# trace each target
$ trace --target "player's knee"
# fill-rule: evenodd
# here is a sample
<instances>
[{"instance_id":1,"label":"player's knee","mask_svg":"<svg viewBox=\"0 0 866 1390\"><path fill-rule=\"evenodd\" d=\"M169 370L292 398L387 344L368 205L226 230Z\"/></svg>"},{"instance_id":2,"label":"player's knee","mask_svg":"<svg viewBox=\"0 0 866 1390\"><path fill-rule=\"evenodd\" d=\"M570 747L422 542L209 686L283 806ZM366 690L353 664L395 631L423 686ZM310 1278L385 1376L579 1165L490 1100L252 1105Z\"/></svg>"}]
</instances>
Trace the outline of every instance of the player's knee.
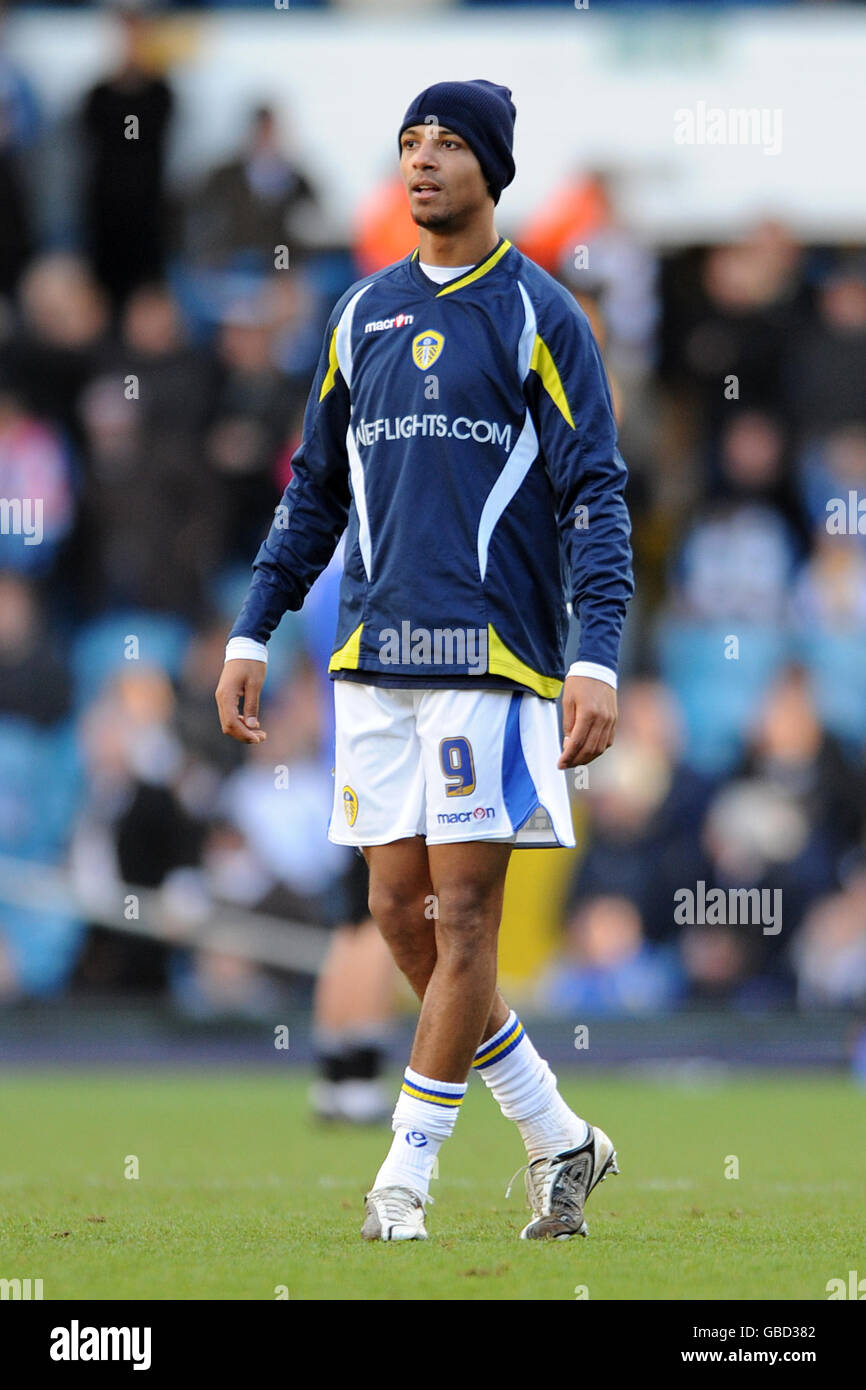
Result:
<instances>
[{"instance_id":1,"label":"player's knee","mask_svg":"<svg viewBox=\"0 0 866 1390\"><path fill-rule=\"evenodd\" d=\"M468 882L453 885L440 889L438 897L439 917L436 930L441 952L444 948L458 962L464 956L471 960L487 944L495 941L499 924L499 895L483 884Z\"/></svg>"},{"instance_id":2,"label":"player's knee","mask_svg":"<svg viewBox=\"0 0 866 1390\"><path fill-rule=\"evenodd\" d=\"M419 899L414 887L391 881L371 881L368 898L369 912L386 936L411 935L424 924L423 898Z\"/></svg>"}]
</instances>

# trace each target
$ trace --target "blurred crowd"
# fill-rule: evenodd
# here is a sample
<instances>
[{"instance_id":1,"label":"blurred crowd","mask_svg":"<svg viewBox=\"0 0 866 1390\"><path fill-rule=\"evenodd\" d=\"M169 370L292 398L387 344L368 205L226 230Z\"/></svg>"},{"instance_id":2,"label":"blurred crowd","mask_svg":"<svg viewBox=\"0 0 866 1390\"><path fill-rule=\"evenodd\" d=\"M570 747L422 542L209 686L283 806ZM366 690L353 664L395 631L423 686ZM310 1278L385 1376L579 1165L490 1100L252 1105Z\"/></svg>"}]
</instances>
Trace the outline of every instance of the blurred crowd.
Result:
<instances>
[{"instance_id":1,"label":"blurred crowd","mask_svg":"<svg viewBox=\"0 0 866 1390\"><path fill-rule=\"evenodd\" d=\"M244 9L260 5L260 0L113 0L116 4L139 11ZM577 7L576 0L445 0L454 7L479 8L507 6L517 8L588 8L589 0ZM376 0L282 0L277 8L362 10L375 8ZM692 0L692 3L717 8L722 6L762 7L801 3L801 0ZM663 7L680 4L683 0L608 0L609 7ZM59 8L75 9L92 7L95 0L47 0ZM401 8L410 13L425 4L427 0L401 0ZM803 3L839 4L850 3L850 0L802 0ZM21 0L22 7L45 5L46 0Z\"/></svg>"},{"instance_id":2,"label":"blurred crowd","mask_svg":"<svg viewBox=\"0 0 866 1390\"><path fill-rule=\"evenodd\" d=\"M339 557L273 639L267 687L268 750L244 750L220 735L213 700L227 633L246 585L250 564L288 478L328 311L351 280L408 252L417 240L397 179L384 180L358 211L356 242L339 253L316 245L317 179L270 108L252 109L234 155L187 190L167 186L173 123L171 75L148 70L139 20L127 19L122 62L82 97L70 141L82 160L66 238L45 237L31 177L41 113L27 77L0 53L0 1001L84 990L147 990L193 1008L257 1009L269 996L269 976L242 960L193 952L84 920L74 906L36 909L14 891L16 862L64 868L79 887L117 883L120 920L127 888L158 891L192 914L218 905L326 926L345 919L354 882L353 853L328 843L332 722L326 668L334 624ZM524 226L498 228L570 289L590 316L609 369L630 481L637 587L624 644L617 741L573 793L583 828L557 956L532 988L548 1010L632 1014L707 1002L739 1007L856 1007L866 992L866 246L803 246L779 223L761 222L735 243L661 253L620 219L615 178L576 166ZM675 894L697 886L782 891L782 929L674 919ZM117 134L130 113L139 115L141 140Z\"/></svg>"}]
</instances>

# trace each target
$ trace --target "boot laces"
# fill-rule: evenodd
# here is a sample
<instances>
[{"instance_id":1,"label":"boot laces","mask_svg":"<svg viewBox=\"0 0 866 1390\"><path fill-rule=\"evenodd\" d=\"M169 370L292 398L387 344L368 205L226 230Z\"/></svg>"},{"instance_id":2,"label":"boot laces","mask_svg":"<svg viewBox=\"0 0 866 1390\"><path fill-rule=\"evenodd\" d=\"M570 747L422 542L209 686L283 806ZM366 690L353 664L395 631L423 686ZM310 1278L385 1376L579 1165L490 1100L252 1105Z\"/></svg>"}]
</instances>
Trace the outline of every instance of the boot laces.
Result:
<instances>
[{"instance_id":1,"label":"boot laces","mask_svg":"<svg viewBox=\"0 0 866 1390\"><path fill-rule=\"evenodd\" d=\"M521 1166L512 1176L507 1187L504 1198L509 1199L514 1183L521 1173L528 1170L529 1164L527 1163Z\"/></svg>"}]
</instances>

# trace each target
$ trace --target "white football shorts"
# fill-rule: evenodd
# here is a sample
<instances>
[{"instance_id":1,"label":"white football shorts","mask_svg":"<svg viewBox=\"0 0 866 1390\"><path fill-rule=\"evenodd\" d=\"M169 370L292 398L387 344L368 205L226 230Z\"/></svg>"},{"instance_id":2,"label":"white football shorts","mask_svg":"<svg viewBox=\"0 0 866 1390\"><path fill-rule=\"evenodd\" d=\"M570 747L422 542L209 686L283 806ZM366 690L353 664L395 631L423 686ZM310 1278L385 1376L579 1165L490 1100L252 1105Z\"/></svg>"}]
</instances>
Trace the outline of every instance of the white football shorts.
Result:
<instances>
[{"instance_id":1,"label":"white football shorts","mask_svg":"<svg viewBox=\"0 0 866 1390\"><path fill-rule=\"evenodd\" d=\"M340 680L334 682L336 730L334 799L328 834L333 843L370 847L421 834L431 845L479 839L512 843L517 847L575 846L566 772L556 768L561 749L557 704L529 692L468 689L390 688Z\"/></svg>"}]
</instances>

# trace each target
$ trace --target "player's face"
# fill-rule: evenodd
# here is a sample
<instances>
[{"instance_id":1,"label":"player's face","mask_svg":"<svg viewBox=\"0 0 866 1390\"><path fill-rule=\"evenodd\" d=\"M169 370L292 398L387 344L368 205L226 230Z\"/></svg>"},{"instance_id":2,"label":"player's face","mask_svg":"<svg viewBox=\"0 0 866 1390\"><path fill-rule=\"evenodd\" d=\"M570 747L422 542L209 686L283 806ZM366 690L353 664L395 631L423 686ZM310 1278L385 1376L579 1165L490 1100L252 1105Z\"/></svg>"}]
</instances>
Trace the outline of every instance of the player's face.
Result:
<instances>
[{"instance_id":1,"label":"player's face","mask_svg":"<svg viewBox=\"0 0 866 1390\"><path fill-rule=\"evenodd\" d=\"M485 207L489 194L480 163L464 139L443 127L428 124L408 128L401 137L401 171L408 193L411 213L417 225L432 230L460 230Z\"/></svg>"}]
</instances>

